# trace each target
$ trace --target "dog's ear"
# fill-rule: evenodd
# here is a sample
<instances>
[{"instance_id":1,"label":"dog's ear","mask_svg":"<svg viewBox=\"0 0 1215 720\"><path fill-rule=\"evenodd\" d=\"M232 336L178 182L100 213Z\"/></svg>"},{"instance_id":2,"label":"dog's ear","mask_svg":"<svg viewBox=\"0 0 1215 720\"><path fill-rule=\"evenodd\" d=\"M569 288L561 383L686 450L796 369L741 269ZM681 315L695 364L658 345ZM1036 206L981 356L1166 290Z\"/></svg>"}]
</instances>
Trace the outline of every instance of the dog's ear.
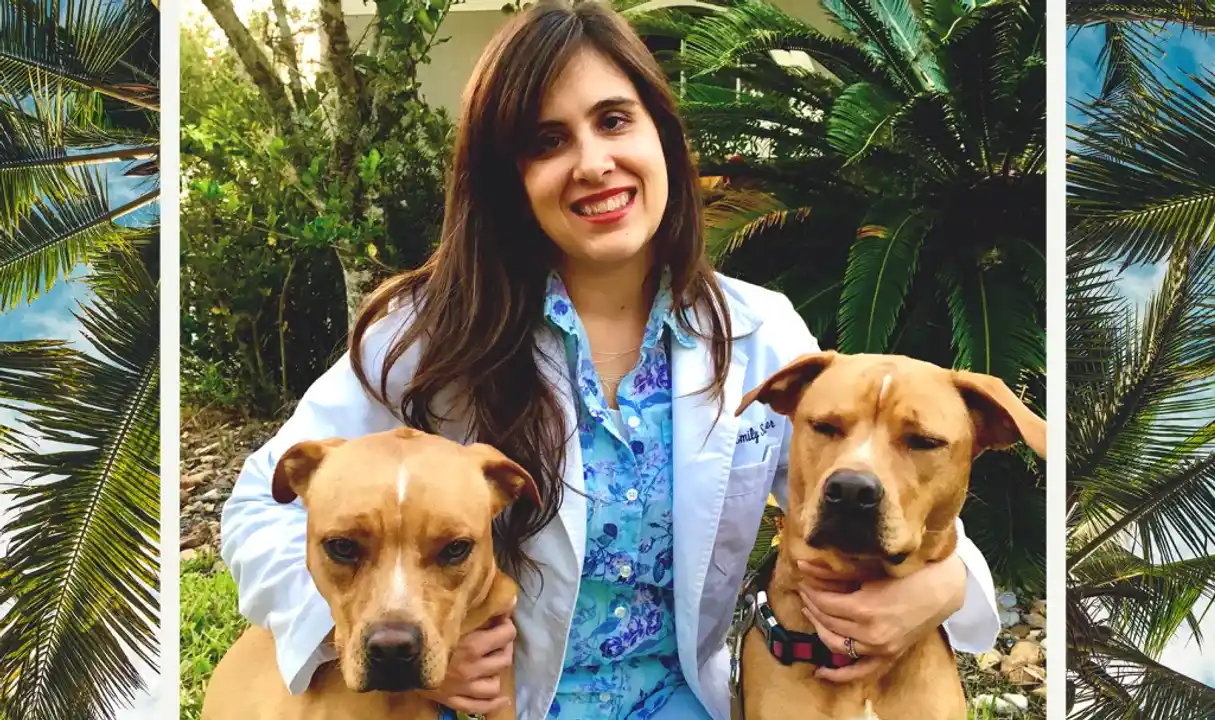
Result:
<instances>
[{"instance_id":1,"label":"dog's ear","mask_svg":"<svg viewBox=\"0 0 1215 720\"><path fill-rule=\"evenodd\" d=\"M1046 459L1046 421L1034 413L1008 387L1001 379L993 376L965 371L956 370L951 372L955 384L971 412L975 427L975 446L974 453L976 457L989 448L1004 449L1022 441L1041 458Z\"/></svg>"},{"instance_id":2,"label":"dog's ear","mask_svg":"<svg viewBox=\"0 0 1215 720\"><path fill-rule=\"evenodd\" d=\"M541 504L537 486L533 478L523 467L511 460L493 446L482 443L475 443L467 446L481 455L483 472L490 483L494 496L493 515L497 515L510 505L522 497L527 497L539 508Z\"/></svg>"},{"instance_id":3,"label":"dog's ear","mask_svg":"<svg viewBox=\"0 0 1215 720\"><path fill-rule=\"evenodd\" d=\"M745 395L734 415L739 416L753 401L758 401L769 406L779 413L787 416L792 414L796 408L802 389L831 364L838 355L835 351L825 351L801 356L788 364L769 377L765 382Z\"/></svg>"},{"instance_id":4,"label":"dog's ear","mask_svg":"<svg viewBox=\"0 0 1215 720\"><path fill-rule=\"evenodd\" d=\"M305 495L309 481L329 450L346 442L343 438L330 438L324 440L299 442L291 447L278 461L275 467L272 483L272 496L279 503L291 503L296 497Z\"/></svg>"}]
</instances>

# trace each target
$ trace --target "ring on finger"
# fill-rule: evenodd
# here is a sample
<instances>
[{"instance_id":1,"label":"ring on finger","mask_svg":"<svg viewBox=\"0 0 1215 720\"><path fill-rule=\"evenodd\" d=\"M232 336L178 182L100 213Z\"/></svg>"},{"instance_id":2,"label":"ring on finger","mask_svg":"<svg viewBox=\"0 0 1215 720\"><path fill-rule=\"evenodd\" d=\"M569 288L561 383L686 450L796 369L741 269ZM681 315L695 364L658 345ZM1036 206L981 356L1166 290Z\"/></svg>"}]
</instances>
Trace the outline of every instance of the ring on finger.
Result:
<instances>
[{"instance_id":1,"label":"ring on finger","mask_svg":"<svg viewBox=\"0 0 1215 720\"><path fill-rule=\"evenodd\" d=\"M859 660L861 656L856 652L854 640L850 637L846 637L844 640L844 646L847 654L854 660Z\"/></svg>"}]
</instances>

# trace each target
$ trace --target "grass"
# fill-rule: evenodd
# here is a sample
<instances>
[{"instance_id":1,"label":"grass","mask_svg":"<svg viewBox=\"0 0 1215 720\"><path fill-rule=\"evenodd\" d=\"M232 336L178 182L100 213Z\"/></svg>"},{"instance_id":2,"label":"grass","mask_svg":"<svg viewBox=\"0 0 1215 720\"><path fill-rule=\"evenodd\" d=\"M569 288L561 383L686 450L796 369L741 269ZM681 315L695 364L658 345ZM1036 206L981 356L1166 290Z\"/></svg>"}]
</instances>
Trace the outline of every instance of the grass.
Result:
<instances>
[{"instance_id":1,"label":"grass","mask_svg":"<svg viewBox=\"0 0 1215 720\"><path fill-rule=\"evenodd\" d=\"M217 558L207 552L182 564L181 581L181 644L180 667L181 689L181 720L199 720L206 686L217 663L248 625L247 621L238 613L236 582L222 565L217 565Z\"/></svg>"}]
</instances>

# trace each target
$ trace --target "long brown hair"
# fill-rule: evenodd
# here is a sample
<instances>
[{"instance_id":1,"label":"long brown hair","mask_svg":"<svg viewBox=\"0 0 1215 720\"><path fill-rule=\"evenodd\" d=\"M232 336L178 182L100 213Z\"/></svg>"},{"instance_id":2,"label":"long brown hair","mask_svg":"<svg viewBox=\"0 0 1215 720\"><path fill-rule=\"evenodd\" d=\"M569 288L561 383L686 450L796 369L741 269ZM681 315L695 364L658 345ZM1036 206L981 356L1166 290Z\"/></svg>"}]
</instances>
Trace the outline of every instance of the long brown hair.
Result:
<instances>
[{"instance_id":1,"label":"long brown hair","mask_svg":"<svg viewBox=\"0 0 1215 720\"><path fill-rule=\"evenodd\" d=\"M577 428L566 428L561 403L536 364L536 333L542 326L547 274L558 258L556 247L541 230L532 214L517 162L534 143L542 103L548 90L580 49L592 48L611 60L629 77L660 133L670 190L662 221L652 240L656 267L668 267L680 326L696 334L688 313L705 310L714 377L705 391L721 403L729 361L731 326L726 300L705 254L699 182L673 95L654 57L624 19L599 3L543 0L514 17L495 36L479 60L463 96L440 245L424 266L390 279L368 296L357 318L351 338L352 364L363 387L390 407L398 405L407 424L431 432L443 421L434 407L438 394L456 388L476 440L493 445L528 470L537 482L541 506L522 499L496 526L496 547L506 569L517 577L523 567L536 567L520 546L555 517L563 497L564 442ZM395 300L412 307L413 321L395 340L375 385L363 373L362 337ZM417 368L402 398L387 398L388 371L414 343L421 343ZM552 359L566 373L564 360Z\"/></svg>"}]
</instances>

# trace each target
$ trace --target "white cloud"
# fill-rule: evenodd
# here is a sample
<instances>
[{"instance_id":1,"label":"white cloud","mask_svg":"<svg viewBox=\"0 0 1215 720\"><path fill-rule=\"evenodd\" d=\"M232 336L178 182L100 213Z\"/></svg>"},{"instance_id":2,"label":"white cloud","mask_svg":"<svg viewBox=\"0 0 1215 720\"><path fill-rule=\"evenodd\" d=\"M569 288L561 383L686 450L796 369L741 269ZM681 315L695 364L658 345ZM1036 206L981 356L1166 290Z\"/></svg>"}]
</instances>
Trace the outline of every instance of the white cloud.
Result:
<instances>
[{"instance_id":1,"label":"white cloud","mask_svg":"<svg viewBox=\"0 0 1215 720\"><path fill-rule=\"evenodd\" d=\"M1203 642L1201 646L1188 629L1183 630L1169 642L1160 658L1161 663L1179 672L1215 688L1215 663L1211 659L1211 644L1215 639L1215 616L1208 616L1199 624L1203 635Z\"/></svg>"},{"instance_id":2,"label":"white cloud","mask_svg":"<svg viewBox=\"0 0 1215 720\"><path fill-rule=\"evenodd\" d=\"M1134 305L1141 306L1159 289L1163 281L1167 267L1167 262L1163 261L1155 264L1147 264L1132 266L1120 274L1117 281L1118 290Z\"/></svg>"}]
</instances>

